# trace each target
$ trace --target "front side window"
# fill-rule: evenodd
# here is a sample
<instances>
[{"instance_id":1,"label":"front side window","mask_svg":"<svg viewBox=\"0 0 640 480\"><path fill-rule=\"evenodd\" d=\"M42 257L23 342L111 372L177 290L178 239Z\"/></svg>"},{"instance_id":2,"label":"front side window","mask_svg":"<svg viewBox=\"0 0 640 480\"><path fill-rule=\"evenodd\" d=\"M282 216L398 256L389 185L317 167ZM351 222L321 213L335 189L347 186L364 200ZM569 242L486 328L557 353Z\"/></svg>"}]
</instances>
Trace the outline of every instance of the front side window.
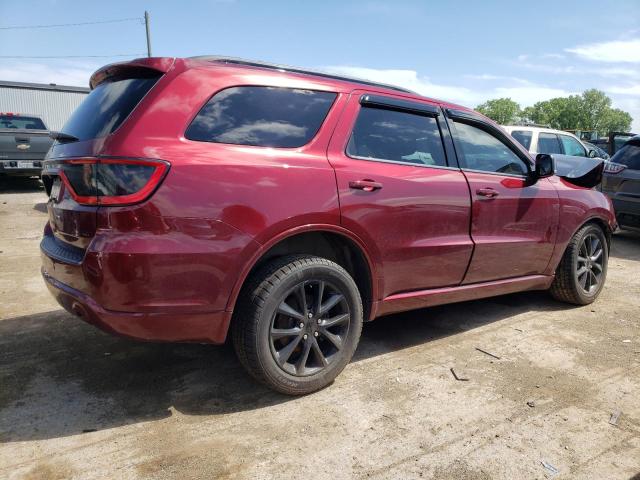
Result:
<instances>
[{"instance_id":1,"label":"front side window","mask_svg":"<svg viewBox=\"0 0 640 480\"><path fill-rule=\"evenodd\" d=\"M562 148L559 140L557 134L543 133L539 133L538 142L537 153L550 154L562 154Z\"/></svg>"},{"instance_id":2,"label":"front side window","mask_svg":"<svg viewBox=\"0 0 640 480\"><path fill-rule=\"evenodd\" d=\"M499 139L490 133L475 126L461 122L455 121L455 129L459 147L462 149L462 154L464 161L465 168L475 170L508 174L523 175L528 173L527 167L523 160L508 146Z\"/></svg>"},{"instance_id":3,"label":"front side window","mask_svg":"<svg viewBox=\"0 0 640 480\"><path fill-rule=\"evenodd\" d=\"M531 145L532 137L532 131L516 130L511 132L511 136L521 144L525 149L529 150Z\"/></svg>"},{"instance_id":4,"label":"front side window","mask_svg":"<svg viewBox=\"0 0 640 480\"><path fill-rule=\"evenodd\" d=\"M446 160L440 132L435 118L406 112L376 108L362 107L359 114L348 144L346 153L350 156L367 159L374 159L427 166L446 166Z\"/></svg>"},{"instance_id":5,"label":"front side window","mask_svg":"<svg viewBox=\"0 0 640 480\"><path fill-rule=\"evenodd\" d=\"M566 155L587 157L586 151L582 144L574 138L566 135L560 135L560 136L564 149Z\"/></svg>"},{"instance_id":6,"label":"front side window","mask_svg":"<svg viewBox=\"0 0 640 480\"><path fill-rule=\"evenodd\" d=\"M231 144L281 148L296 148L307 144L315 135L319 129L336 97L336 93L289 88L258 86L239 86L225 89L214 95L200 111L186 131L185 137L191 140Z\"/></svg>"}]
</instances>

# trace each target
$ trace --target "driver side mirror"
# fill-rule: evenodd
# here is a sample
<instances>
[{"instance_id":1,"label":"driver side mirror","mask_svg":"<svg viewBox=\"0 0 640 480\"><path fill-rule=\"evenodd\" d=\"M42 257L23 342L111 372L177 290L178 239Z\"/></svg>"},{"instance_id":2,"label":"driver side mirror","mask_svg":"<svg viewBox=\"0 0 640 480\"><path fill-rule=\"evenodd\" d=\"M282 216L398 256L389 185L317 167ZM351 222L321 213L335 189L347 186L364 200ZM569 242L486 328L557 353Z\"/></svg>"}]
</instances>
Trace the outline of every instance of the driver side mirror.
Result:
<instances>
[{"instance_id":1,"label":"driver side mirror","mask_svg":"<svg viewBox=\"0 0 640 480\"><path fill-rule=\"evenodd\" d=\"M596 158L598 156L596 151L594 149L590 149L588 152L588 157L591 158Z\"/></svg>"},{"instance_id":2,"label":"driver side mirror","mask_svg":"<svg viewBox=\"0 0 640 480\"><path fill-rule=\"evenodd\" d=\"M536 181L542 178L546 178L554 175L556 171L555 161L551 155L547 154L537 154L535 160L535 168L534 177Z\"/></svg>"}]
</instances>

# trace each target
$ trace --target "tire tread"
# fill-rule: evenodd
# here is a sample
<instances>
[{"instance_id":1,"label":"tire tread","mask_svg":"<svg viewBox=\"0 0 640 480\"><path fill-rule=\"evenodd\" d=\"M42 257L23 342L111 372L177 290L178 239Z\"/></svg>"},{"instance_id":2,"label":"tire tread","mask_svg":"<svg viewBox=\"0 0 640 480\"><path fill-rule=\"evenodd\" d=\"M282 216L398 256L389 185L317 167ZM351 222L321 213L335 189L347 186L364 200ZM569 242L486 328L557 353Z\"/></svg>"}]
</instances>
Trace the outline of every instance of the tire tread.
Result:
<instances>
[{"instance_id":1,"label":"tire tread","mask_svg":"<svg viewBox=\"0 0 640 480\"><path fill-rule=\"evenodd\" d=\"M554 280L549 290L550 294L557 300L568 303L578 305L586 305L592 303L599 294L589 297L580 294L574 280L573 264L575 256L582 240L587 231L596 228L602 232L605 240L603 244L603 249L607 248L606 236L600 227L592 223L588 223L581 228L573 235L566 248L560 263L557 267ZM605 279L603 276L603 284Z\"/></svg>"},{"instance_id":2,"label":"tire tread","mask_svg":"<svg viewBox=\"0 0 640 480\"><path fill-rule=\"evenodd\" d=\"M288 395L301 395L324 387L323 378L319 379L317 387L300 389L292 385L284 385L276 380L269 377L258 354L258 343L259 339L258 326L261 313L268 298L281 282L296 272L306 267L323 266L339 270L342 274L351 277L346 270L339 265L327 259L308 255L287 255L273 260L265 265L253 274L246 283L239 296L237 303L238 307L234 313L231 331L234 348L241 364L257 381ZM360 327L356 333L357 337L356 344L360 337L362 322L359 322ZM357 299L362 312L361 298L358 294Z\"/></svg>"}]
</instances>

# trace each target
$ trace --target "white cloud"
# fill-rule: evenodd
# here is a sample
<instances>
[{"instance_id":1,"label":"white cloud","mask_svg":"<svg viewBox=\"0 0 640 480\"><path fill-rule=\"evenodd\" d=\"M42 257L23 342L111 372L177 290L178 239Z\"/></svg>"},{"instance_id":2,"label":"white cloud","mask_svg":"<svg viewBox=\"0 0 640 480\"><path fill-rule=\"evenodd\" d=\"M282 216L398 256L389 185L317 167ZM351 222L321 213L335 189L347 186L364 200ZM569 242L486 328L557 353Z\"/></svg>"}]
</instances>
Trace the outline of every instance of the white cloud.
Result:
<instances>
[{"instance_id":1,"label":"white cloud","mask_svg":"<svg viewBox=\"0 0 640 480\"><path fill-rule=\"evenodd\" d=\"M472 108L489 99L501 97L509 97L523 106L527 106L536 102L559 96L565 96L572 93L564 90L531 83L518 79L487 75L480 75L480 80L507 79L511 81L518 80L526 83L515 86L504 86L489 88L485 86L469 88L470 87L434 83L428 77L420 76L413 70L391 70L346 66L333 66L323 68L329 72L403 87L416 92L427 97L436 98L461 104Z\"/></svg>"},{"instance_id":2,"label":"white cloud","mask_svg":"<svg viewBox=\"0 0 640 480\"><path fill-rule=\"evenodd\" d=\"M411 90L428 97L447 99L454 99L458 101L473 101L475 97L474 92L467 88L432 83L427 77L419 77L416 71L412 70L386 69L378 69L348 66L328 66L321 69L331 73L398 86Z\"/></svg>"},{"instance_id":3,"label":"white cloud","mask_svg":"<svg viewBox=\"0 0 640 480\"><path fill-rule=\"evenodd\" d=\"M519 78L517 77L507 76L488 74L468 74L464 75L464 78L475 80L491 81L502 80L511 82L519 84L527 85L531 83L531 82L525 79Z\"/></svg>"},{"instance_id":4,"label":"white cloud","mask_svg":"<svg viewBox=\"0 0 640 480\"><path fill-rule=\"evenodd\" d=\"M54 66L46 64L19 62L13 63L6 63L0 66L0 80L39 83L54 83L60 85L64 85L88 87L91 74L100 67L97 65L78 62L62 62Z\"/></svg>"},{"instance_id":5,"label":"white cloud","mask_svg":"<svg viewBox=\"0 0 640 480\"><path fill-rule=\"evenodd\" d=\"M613 41L583 45L565 49L566 52L572 53L589 60L604 62L640 63L640 38L636 39Z\"/></svg>"},{"instance_id":6,"label":"white cloud","mask_svg":"<svg viewBox=\"0 0 640 480\"><path fill-rule=\"evenodd\" d=\"M640 96L640 84L634 84L636 85L620 86L612 86L607 88L607 91L614 93L626 95L633 95Z\"/></svg>"}]
</instances>

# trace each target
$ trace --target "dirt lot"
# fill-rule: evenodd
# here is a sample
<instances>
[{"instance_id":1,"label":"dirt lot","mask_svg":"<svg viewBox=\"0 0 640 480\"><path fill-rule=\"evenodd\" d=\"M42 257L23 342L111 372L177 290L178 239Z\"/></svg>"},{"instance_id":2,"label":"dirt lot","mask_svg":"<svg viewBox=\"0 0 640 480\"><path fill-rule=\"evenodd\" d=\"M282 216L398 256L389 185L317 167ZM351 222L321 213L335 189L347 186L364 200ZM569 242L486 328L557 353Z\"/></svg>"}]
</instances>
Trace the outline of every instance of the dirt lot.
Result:
<instances>
[{"instance_id":1,"label":"dirt lot","mask_svg":"<svg viewBox=\"0 0 640 480\"><path fill-rule=\"evenodd\" d=\"M105 334L62 311L49 296L40 277L38 243L45 219L43 194L36 182L22 182L8 190L6 182L0 186L0 478L181 478L368 478L527 479L553 477L553 466L560 472L554 478L640 479L640 234L622 233L614 237L608 282L597 303L583 308L566 307L540 292L518 294L391 316L366 325L355 359L330 388L303 398L287 398L255 384L242 370L229 346L141 344ZM621 412L616 426L609 424L612 412ZM457 382L449 368L468 380ZM496 360L476 347L500 357Z\"/></svg>"}]
</instances>

